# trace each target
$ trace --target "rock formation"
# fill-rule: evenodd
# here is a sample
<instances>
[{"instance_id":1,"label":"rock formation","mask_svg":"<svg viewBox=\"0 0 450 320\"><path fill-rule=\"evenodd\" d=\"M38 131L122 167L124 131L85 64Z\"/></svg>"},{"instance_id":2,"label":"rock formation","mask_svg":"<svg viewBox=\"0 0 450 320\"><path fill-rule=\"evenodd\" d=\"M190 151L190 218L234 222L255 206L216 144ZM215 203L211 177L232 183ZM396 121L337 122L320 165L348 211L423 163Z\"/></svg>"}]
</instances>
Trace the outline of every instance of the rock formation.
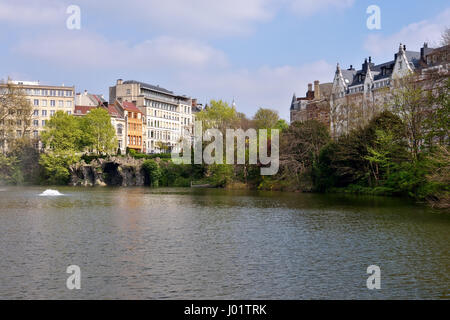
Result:
<instances>
[{"instance_id":1,"label":"rock formation","mask_svg":"<svg viewBox=\"0 0 450 320\"><path fill-rule=\"evenodd\" d=\"M75 186L142 186L146 184L146 174L142 168L143 160L129 157L111 157L104 159L97 159L93 160L88 164L84 161L72 165L69 169L71 176L70 185Z\"/></svg>"}]
</instances>

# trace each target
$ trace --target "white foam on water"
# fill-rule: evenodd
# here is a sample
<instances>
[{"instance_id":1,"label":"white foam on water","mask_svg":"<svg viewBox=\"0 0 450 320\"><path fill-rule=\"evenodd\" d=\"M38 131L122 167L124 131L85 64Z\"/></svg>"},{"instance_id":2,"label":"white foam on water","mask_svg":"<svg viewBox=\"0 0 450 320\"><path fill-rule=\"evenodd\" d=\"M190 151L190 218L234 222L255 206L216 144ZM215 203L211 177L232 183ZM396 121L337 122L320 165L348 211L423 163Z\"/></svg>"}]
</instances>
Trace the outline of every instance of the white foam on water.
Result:
<instances>
[{"instance_id":1,"label":"white foam on water","mask_svg":"<svg viewBox=\"0 0 450 320\"><path fill-rule=\"evenodd\" d=\"M38 196L62 196L65 194L61 194L59 191L56 190L48 189L46 190Z\"/></svg>"}]
</instances>

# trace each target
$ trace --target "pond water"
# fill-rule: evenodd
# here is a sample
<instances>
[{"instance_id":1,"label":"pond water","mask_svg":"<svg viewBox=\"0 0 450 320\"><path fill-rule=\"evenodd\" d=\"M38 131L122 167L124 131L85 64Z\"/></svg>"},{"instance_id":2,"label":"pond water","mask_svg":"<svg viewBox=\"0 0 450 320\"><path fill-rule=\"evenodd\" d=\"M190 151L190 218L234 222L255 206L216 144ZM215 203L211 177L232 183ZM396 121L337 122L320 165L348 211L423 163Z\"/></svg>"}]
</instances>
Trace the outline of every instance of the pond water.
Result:
<instances>
[{"instance_id":1,"label":"pond water","mask_svg":"<svg viewBox=\"0 0 450 320\"><path fill-rule=\"evenodd\" d=\"M1 187L0 192L0 299L431 299L450 299L450 214L433 210L408 200L395 198L221 190L211 189L87 188L57 187L58 195L54 192L43 193L46 187ZM372 264L381 268L381 290L370 290L366 287L367 269ZM81 290L67 290L68 265L78 265L81 270Z\"/></svg>"}]
</instances>

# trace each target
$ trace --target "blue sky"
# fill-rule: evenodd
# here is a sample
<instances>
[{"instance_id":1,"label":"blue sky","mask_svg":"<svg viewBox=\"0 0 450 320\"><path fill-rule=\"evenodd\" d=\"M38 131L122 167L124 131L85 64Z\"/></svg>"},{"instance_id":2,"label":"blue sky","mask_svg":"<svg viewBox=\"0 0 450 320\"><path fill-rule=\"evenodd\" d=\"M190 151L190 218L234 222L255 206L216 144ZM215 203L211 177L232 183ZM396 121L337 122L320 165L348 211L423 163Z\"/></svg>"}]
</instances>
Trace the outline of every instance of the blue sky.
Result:
<instances>
[{"instance_id":1,"label":"blue sky","mask_svg":"<svg viewBox=\"0 0 450 320\"><path fill-rule=\"evenodd\" d=\"M410 50L418 51L424 41L437 45L442 30L450 25L450 4L443 0L424 1L304 0L229 0L225 1L207 0L129 0L125 1L55 0L26 1L20 0L0 0L0 40L2 44L0 78L11 77L18 80L38 80L46 84L75 85L77 92L87 91L108 95L108 87L114 84L117 78L139 80L162 86L177 93L198 98L200 102L220 98L230 102L234 98L240 111L252 116L259 106L278 110L281 117L288 119L290 102L294 91L299 96L305 94L307 83L316 80L327 82L332 80L337 61L345 68L352 64L359 68L365 57L371 56L375 63L391 60L401 41ZM81 8L81 30L70 30L66 28L67 7L74 4ZM381 30L370 30L366 27L367 7L375 4L381 8Z\"/></svg>"}]
</instances>

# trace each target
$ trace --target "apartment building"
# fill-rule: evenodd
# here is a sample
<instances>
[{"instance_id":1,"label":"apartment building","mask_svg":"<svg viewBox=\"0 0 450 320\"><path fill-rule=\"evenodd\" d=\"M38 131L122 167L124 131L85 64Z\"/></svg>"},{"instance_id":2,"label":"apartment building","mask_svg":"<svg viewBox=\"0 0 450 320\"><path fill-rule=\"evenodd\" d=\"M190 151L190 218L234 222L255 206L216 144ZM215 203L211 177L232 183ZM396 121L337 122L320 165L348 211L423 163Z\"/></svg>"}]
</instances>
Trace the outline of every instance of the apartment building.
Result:
<instances>
[{"instance_id":1,"label":"apartment building","mask_svg":"<svg viewBox=\"0 0 450 320\"><path fill-rule=\"evenodd\" d=\"M127 122L125 116L125 112L120 107L115 104L109 104L108 107L108 112L111 119L111 123L114 128L116 133L117 143L118 143L117 148L120 149L121 154L125 154L127 145L126 146L127 140Z\"/></svg>"},{"instance_id":2,"label":"apartment building","mask_svg":"<svg viewBox=\"0 0 450 320\"><path fill-rule=\"evenodd\" d=\"M82 106L91 106L95 107L99 105L102 105L107 106L108 102L107 102L102 94L94 94L90 93L86 90L82 93L77 93L75 97L75 105Z\"/></svg>"},{"instance_id":3,"label":"apartment building","mask_svg":"<svg viewBox=\"0 0 450 320\"><path fill-rule=\"evenodd\" d=\"M123 110L126 126L126 147L129 149L133 149L140 152L146 152L145 139L144 140L145 127L145 123L143 114L139 108L137 108L135 104L127 101L122 101L124 102L114 104Z\"/></svg>"},{"instance_id":4,"label":"apartment building","mask_svg":"<svg viewBox=\"0 0 450 320\"><path fill-rule=\"evenodd\" d=\"M37 149L42 147L40 140L40 133L43 131L47 121L58 111L63 111L69 114L72 114L74 109L74 104L75 88L62 85L61 86L43 85L38 81L19 81L7 80L9 81L6 83L15 85L22 89L26 98L33 107L32 120L30 133L36 140L35 145ZM0 88L4 88L8 85L6 84L0 84Z\"/></svg>"},{"instance_id":5,"label":"apartment building","mask_svg":"<svg viewBox=\"0 0 450 320\"><path fill-rule=\"evenodd\" d=\"M292 99L290 114L291 122L297 121L302 122L310 120L316 120L322 123L328 127L330 126L329 109L329 97L331 93L332 83L327 83L321 84L317 79L314 83L314 90L312 83L308 84L308 90L304 97L297 98L295 94Z\"/></svg>"},{"instance_id":6,"label":"apartment building","mask_svg":"<svg viewBox=\"0 0 450 320\"><path fill-rule=\"evenodd\" d=\"M308 84L308 90L305 97L298 98L294 95L290 108L291 122L295 121L318 120L329 126L331 135L335 138L347 134L352 130L366 123L377 114L384 109L396 87L395 83L400 79L410 74L423 75L425 71L438 70L443 74L447 76L450 65L450 45L437 48L430 48L426 42L419 51L408 51L406 46L401 44L393 56L393 60L377 64L373 63L372 56L364 60L359 71L351 65L346 69L337 64L333 82L322 85L316 80L313 91L312 84Z\"/></svg>"},{"instance_id":7,"label":"apartment building","mask_svg":"<svg viewBox=\"0 0 450 320\"><path fill-rule=\"evenodd\" d=\"M161 87L133 80L125 81L118 79L115 86L110 87L109 92L109 102L113 104L116 100L123 104L126 102L134 104L141 111L146 129L142 137L142 148L145 153L153 153L168 152L172 150L180 139L185 136L190 139L193 134L192 107L192 99L186 96L177 95L170 91Z\"/></svg>"},{"instance_id":8,"label":"apartment building","mask_svg":"<svg viewBox=\"0 0 450 320\"><path fill-rule=\"evenodd\" d=\"M347 134L353 129L372 118L376 114L380 111L389 100L393 90L395 90L395 84L398 80L410 74L414 74L421 75L423 71L432 68L439 68L448 73L450 57L449 50L450 46L446 46L439 48L429 48L426 42L419 51L408 51L405 45L400 44L398 51L394 55L394 59L390 61L379 64L374 64L371 57L365 60L360 70L355 70L352 66L345 70L341 69L339 65L337 65L330 97L330 116L331 122L330 131L333 137L337 137L343 134Z\"/></svg>"}]
</instances>

